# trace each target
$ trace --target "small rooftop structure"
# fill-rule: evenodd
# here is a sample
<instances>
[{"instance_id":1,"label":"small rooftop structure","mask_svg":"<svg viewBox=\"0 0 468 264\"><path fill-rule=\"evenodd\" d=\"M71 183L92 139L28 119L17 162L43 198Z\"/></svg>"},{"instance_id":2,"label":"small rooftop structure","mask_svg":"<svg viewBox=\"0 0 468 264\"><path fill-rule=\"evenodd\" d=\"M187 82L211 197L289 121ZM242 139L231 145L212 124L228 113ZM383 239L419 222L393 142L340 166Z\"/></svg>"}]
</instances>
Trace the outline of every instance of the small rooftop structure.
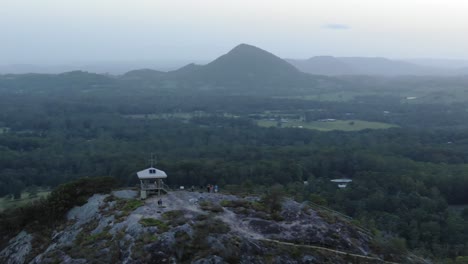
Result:
<instances>
[{"instance_id":1,"label":"small rooftop structure","mask_svg":"<svg viewBox=\"0 0 468 264\"><path fill-rule=\"evenodd\" d=\"M151 167L141 171L137 172L137 175L140 181L141 190L140 191L140 199L146 199L149 194L154 194L161 195L161 193L168 193L168 187L164 184L163 179L167 178L167 174L163 171L155 168L151 166Z\"/></svg>"},{"instance_id":2,"label":"small rooftop structure","mask_svg":"<svg viewBox=\"0 0 468 264\"><path fill-rule=\"evenodd\" d=\"M163 171L155 168L154 167L150 167L150 168L137 172L137 175L140 180L145 179L158 179L167 178L167 174Z\"/></svg>"},{"instance_id":3,"label":"small rooftop structure","mask_svg":"<svg viewBox=\"0 0 468 264\"><path fill-rule=\"evenodd\" d=\"M328 118L326 119L320 119L317 121L322 122L334 122L338 120L336 119Z\"/></svg>"},{"instance_id":4,"label":"small rooftop structure","mask_svg":"<svg viewBox=\"0 0 468 264\"><path fill-rule=\"evenodd\" d=\"M346 179L342 178L344 179L332 179L331 182L337 183L339 188L346 188L348 183L352 182L352 180L350 179Z\"/></svg>"}]
</instances>

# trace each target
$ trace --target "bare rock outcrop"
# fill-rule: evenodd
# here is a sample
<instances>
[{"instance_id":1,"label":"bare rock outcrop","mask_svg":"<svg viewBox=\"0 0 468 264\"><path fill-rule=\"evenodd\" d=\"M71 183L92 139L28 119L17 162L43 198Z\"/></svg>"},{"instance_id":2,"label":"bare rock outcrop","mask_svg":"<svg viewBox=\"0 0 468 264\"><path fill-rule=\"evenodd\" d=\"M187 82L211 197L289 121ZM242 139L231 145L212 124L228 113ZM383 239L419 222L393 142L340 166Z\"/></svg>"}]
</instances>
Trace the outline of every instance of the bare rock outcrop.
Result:
<instances>
[{"instance_id":1,"label":"bare rock outcrop","mask_svg":"<svg viewBox=\"0 0 468 264\"><path fill-rule=\"evenodd\" d=\"M68 212L66 225L51 234L50 243L44 251L30 257L33 245L31 242L37 234L19 233L0 253L0 259L8 263L24 263L27 259L32 263L217 263L384 263L386 262L370 248L372 237L349 222L327 213L289 199L284 200L282 209L273 213L256 197L241 198L233 195L179 191L170 193L162 197L163 206L158 205L159 198L155 197L142 201L135 198L135 192L123 190L107 195L93 195L85 205L74 208ZM406 257L410 263L419 263Z\"/></svg>"}]
</instances>

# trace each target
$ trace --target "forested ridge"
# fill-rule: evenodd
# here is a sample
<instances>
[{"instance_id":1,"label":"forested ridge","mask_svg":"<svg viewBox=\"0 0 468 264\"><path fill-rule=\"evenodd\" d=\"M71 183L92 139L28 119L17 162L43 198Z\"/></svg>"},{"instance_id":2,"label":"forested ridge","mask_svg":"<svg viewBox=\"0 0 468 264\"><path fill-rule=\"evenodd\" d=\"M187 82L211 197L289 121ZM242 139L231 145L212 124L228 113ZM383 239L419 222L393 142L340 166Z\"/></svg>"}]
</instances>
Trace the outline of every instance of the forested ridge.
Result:
<instances>
[{"instance_id":1,"label":"forested ridge","mask_svg":"<svg viewBox=\"0 0 468 264\"><path fill-rule=\"evenodd\" d=\"M381 235L394 235L403 238L407 247L428 256L440 259L468 255L468 210L462 208L468 204L468 103L461 101L449 103L435 101L414 103L406 101L396 91L392 96L390 87L372 88L368 95L363 95L361 90L350 100L306 100L299 98L303 91L298 91L295 98L279 97L277 92L231 90L226 94L223 89L190 89L186 82L180 87L170 88L167 80L108 76L78 72L57 75L0 75L0 195L18 198L21 192L34 186L53 187L79 177L111 176L117 178L122 186L134 186L137 182L135 172L147 166L150 153L157 155L157 166L168 172L168 185L203 186L216 183L222 188L238 188L250 192L277 184L298 201L310 201L329 206L353 217L365 227L382 231ZM282 120L290 118L310 122L323 119L362 120L394 124L396 128L349 132L339 131L323 132L305 129L282 127ZM329 179L350 178L354 181L345 189L339 189ZM279 122L277 127L266 128L257 125L257 120L267 118ZM336 80L336 83L349 83L349 92L362 85L363 80ZM311 88L310 93L323 93L323 87L319 89ZM462 210L451 210L452 206L461 206Z\"/></svg>"}]
</instances>

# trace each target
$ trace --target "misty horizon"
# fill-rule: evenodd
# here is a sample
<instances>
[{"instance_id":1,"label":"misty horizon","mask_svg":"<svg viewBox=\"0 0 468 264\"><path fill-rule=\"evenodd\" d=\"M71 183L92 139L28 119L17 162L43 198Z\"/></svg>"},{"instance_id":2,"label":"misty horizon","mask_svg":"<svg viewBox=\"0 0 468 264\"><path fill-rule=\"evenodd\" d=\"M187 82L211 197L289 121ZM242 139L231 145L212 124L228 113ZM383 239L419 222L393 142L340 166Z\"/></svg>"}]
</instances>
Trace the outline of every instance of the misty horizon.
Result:
<instances>
[{"instance_id":1,"label":"misty horizon","mask_svg":"<svg viewBox=\"0 0 468 264\"><path fill-rule=\"evenodd\" d=\"M468 59L468 20L466 16L467 2L457 0L411 1L388 1L383 3L369 0L341 1L248 1L244 0L231 2L209 0L195 1L157 1L139 0L133 1L89 0L64 2L52 0L38 1L3 1L0 5L0 22L3 34L0 55L3 64L67 64L71 62L121 61L170 60L210 61L240 43L248 43L269 51L282 58L306 58L319 55L332 55L338 57L346 57L427 58Z\"/></svg>"},{"instance_id":2,"label":"misty horizon","mask_svg":"<svg viewBox=\"0 0 468 264\"><path fill-rule=\"evenodd\" d=\"M0 179L0 263L330 263L339 264L362 263L457 264L468 262L468 0L259 0L0 0Z\"/></svg>"},{"instance_id":3,"label":"misty horizon","mask_svg":"<svg viewBox=\"0 0 468 264\"><path fill-rule=\"evenodd\" d=\"M230 52L232 48L211 59L198 60L182 59L172 59L159 60L150 58L139 60L108 60L72 61L60 63L22 63L10 64L0 63L0 74L6 74L11 73L15 74L30 73L46 73L53 74L78 70L98 73L115 74L122 74L132 70L143 69L151 69L166 72L176 70L190 64L205 65L225 54ZM454 59L424 58L410 58L406 59L402 58L377 57L351 56L316 55L303 58L281 58L292 64L299 69L304 70L294 61L311 62L331 59L334 60L359 61L365 64L372 62L395 64L399 68L403 62L406 66L411 65L415 67L421 67L434 70L429 74L447 74L449 70L463 70L463 74L465 73L464 68L468 66L468 60ZM324 74L321 72L308 72L314 74ZM383 67L395 67L391 65L387 65ZM377 65L370 65L371 68ZM240 44L236 46L241 46L244 44ZM246 46L255 46L248 44ZM262 49L262 47L256 47L257 48Z\"/></svg>"}]
</instances>

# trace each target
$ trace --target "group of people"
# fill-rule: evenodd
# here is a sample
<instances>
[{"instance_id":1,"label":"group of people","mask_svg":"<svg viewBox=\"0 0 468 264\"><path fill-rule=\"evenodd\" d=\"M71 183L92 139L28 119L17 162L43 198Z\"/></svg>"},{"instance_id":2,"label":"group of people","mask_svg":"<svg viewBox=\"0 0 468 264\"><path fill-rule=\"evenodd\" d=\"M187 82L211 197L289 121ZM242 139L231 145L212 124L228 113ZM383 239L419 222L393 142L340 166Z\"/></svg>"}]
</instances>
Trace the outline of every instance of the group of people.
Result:
<instances>
[{"instance_id":1,"label":"group of people","mask_svg":"<svg viewBox=\"0 0 468 264\"><path fill-rule=\"evenodd\" d=\"M217 193L218 191L218 187L219 186L215 185L208 184L207 187L207 192L212 193Z\"/></svg>"}]
</instances>

